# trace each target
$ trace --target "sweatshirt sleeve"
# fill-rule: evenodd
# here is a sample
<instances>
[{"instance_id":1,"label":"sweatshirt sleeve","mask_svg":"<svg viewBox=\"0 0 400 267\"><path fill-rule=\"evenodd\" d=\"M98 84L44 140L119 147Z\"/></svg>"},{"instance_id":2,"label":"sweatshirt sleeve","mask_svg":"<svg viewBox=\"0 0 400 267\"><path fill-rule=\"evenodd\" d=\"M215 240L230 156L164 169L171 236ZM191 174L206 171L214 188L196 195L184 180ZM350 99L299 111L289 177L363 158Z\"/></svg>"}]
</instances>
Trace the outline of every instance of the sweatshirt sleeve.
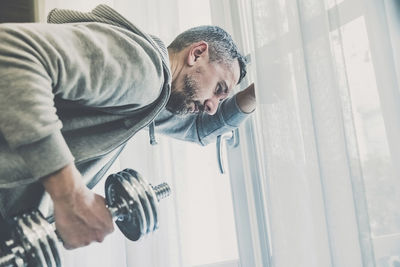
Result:
<instances>
[{"instance_id":1,"label":"sweatshirt sleeve","mask_svg":"<svg viewBox=\"0 0 400 267\"><path fill-rule=\"evenodd\" d=\"M163 81L161 62L159 56L145 40L125 30L100 23L84 23L59 25L43 24L0 24L0 132L8 147L22 158L31 174L30 180L40 178L58 170L74 160L61 131L63 126L55 105L56 99L71 101L78 105L96 109L100 108L111 113L138 109L152 102L158 97Z\"/></svg>"},{"instance_id":2,"label":"sweatshirt sleeve","mask_svg":"<svg viewBox=\"0 0 400 267\"><path fill-rule=\"evenodd\" d=\"M216 140L217 136L229 131L236 129L243 122L249 117L251 113L245 113L241 111L237 103L236 95L223 101L214 115L209 115L205 112L198 114L190 114L183 116L173 114L165 109L157 118L155 122L156 126L156 131L174 138L181 140L193 142L204 146Z\"/></svg>"}]
</instances>

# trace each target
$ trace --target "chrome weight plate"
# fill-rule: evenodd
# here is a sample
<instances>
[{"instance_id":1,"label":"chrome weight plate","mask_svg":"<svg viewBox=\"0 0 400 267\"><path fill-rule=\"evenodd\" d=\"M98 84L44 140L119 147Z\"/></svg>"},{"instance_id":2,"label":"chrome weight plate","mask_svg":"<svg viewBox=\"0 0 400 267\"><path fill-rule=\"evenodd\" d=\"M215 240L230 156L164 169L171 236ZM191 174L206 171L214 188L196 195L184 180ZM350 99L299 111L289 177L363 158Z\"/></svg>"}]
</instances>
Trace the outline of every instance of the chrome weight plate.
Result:
<instances>
[{"instance_id":1,"label":"chrome weight plate","mask_svg":"<svg viewBox=\"0 0 400 267\"><path fill-rule=\"evenodd\" d=\"M139 182L137 177L138 173L134 173L130 172L130 169L123 170L129 173L129 176L124 176L138 192L141 203L146 217L147 225L146 229L146 233L149 233L153 231L154 227L154 220L153 211L149 200L146 193L146 190L143 185Z\"/></svg>"},{"instance_id":2,"label":"chrome weight plate","mask_svg":"<svg viewBox=\"0 0 400 267\"><path fill-rule=\"evenodd\" d=\"M135 196L135 201L139 204L135 206L135 208L140 216L140 219L142 222L140 229L140 232L142 236L146 234L147 232L147 218L146 213L141 200L139 188L133 185L130 181L131 177L129 173L122 171L120 175L124 178L123 185L127 190L128 192L132 192L131 194Z\"/></svg>"},{"instance_id":3,"label":"chrome weight plate","mask_svg":"<svg viewBox=\"0 0 400 267\"><path fill-rule=\"evenodd\" d=\"M154 218L154 227L149 231L154 231L158 229L158 200L156 195L152 187L139 173L132 169L125 169L134 176L144 188L149 201L152 209L152 213Z\"/></svg>"},{"instance_id":4,"label":"chrome weight plate","mask_svg":"<svg viewBox=\"0 0 400 267\"><path fill-rule=\"evenodd\" d=\"M47 240L47 234L45 230L40 223L38 223L36 219L35 220L36 214L31 212L30 216L26 217L26 224L30 226L31 230L35 233L37 242L38 242L39 246L37 249L41 251L45 261L46 265L42 265L44 266L51 267L55 266L55 264L50 246Z\"/></svg>"},{"instance_id":5,"label":"chrome weight plate","mask_svg":"<svg viewBox=\"0 0 400 267\"><path fill-rule=\"evenodd\" d=\"M61 249L61 245L55 232L52 225L46 221L46 220L42 215L41 213L37 212L36 211L36 215L34 218L38 224L42 226L47 235L47 241L51 251L53 260L53 266L60 267L62 266L62 258L60 253Z\"/></svg>"},{"instance_id":6,"label":"chrome weight plate","mask_svg":"<svg viewBox=\"0 0 400 267\"><path fill-rule=\"evenodd\" d=\"M24 250L24 254L26 258L27 266L31 267L39 267L46 266L46 261L42 251L36 235L30 227L26 218L31 215L24 214L22 217L17 218L17 224L19 235L21 238L21 243Z\"/></svg>"},{"instance_id":7,"label":"chrome weight plate","mask_svg":"<svg viewBox=\"0 0 400 267\"><path fill-rule=\"evenodd\" d=\"M122 173L118 173L109 176L106 181L105 186L105 196L106 194L107 205L111 207L118 206L119 204L123 204L127 205L127 210L122 218L117 220L116 223L122 233L130 240L134 241L139 240L145 230L145 223L143 218L145 218L143 208L140 212L141 203L139 197L137 193L132 187L128 181L120 174Z\"/></svg>"}]
</instances>

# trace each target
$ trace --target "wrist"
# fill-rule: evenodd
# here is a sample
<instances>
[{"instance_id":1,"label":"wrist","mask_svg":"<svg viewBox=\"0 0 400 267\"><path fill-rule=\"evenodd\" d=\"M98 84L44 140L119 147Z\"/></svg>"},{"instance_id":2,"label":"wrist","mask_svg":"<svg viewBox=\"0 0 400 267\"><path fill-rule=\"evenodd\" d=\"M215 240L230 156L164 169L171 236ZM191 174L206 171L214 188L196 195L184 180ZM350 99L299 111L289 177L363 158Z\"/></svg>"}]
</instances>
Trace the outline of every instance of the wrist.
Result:
<instances>
[{"instance_id":1,"label":"wrist","mask_svg":"<svg viewBox=\"0 0 400 267\"><path fill-rule=\"evenodd\" d=\"M82 181L81 176L79 172L73 164L69 164L57 171L41 179L41 181L45 189L51 197L53 201L69 199L77 193L83 190L85 186Z\"/></svg>"}]
</instances>

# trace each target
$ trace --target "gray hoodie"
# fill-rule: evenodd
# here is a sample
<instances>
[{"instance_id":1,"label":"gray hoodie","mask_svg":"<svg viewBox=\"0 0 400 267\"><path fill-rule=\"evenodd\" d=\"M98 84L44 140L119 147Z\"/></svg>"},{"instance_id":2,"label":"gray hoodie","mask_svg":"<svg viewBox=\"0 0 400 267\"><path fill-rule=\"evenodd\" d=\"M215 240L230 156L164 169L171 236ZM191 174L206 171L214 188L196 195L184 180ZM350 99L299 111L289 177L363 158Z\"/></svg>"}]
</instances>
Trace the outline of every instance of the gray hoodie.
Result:
<instances>
[{"instance_id":1,"label":"gray hoodie","mask_svg":"<svg viewBox=\"0 0 400 267\"><path fill-rule=\"evenodd\" d=\"M90 13L84 13L66 10L54 10L49 15L49 22L58 24L0 24L0 101L0 213L10 215L36 206L43 192L41 184L35 181L74 161L88 185L93 185L102 176L109 165L117 156L125 143L138 131L154 121L158 132L180 139L194 142L204 145L215 139L217 135L237 127L247 116L240 111L234 97L225 101L214 116L204 114L177 116L164 109L170 93L170 74L167 50L162 42L145 34L112 9L104 5L100 5Z\"/></svg>"}]
</instances>

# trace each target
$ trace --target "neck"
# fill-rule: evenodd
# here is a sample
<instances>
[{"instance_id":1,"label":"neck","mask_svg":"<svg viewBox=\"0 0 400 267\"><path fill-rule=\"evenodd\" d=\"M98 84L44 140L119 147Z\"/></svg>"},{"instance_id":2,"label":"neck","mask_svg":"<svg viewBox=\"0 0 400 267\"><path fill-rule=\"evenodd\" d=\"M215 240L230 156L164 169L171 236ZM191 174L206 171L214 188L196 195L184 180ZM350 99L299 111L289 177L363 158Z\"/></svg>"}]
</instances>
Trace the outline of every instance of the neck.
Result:
<instances>
[{"instance_id":1,"label":"neck","mask_svg":"<svg viewBox=\"0 0 400 267\"><path fill-rule=\"evenodd\" d=\"M182 57L180 52L175 52L168 49L168 52L170 64L170 68L172 76L172 82L174 82L179 75L179 74L183 69L183 61L181 57Z\"/></svg>"}]
</instances>

